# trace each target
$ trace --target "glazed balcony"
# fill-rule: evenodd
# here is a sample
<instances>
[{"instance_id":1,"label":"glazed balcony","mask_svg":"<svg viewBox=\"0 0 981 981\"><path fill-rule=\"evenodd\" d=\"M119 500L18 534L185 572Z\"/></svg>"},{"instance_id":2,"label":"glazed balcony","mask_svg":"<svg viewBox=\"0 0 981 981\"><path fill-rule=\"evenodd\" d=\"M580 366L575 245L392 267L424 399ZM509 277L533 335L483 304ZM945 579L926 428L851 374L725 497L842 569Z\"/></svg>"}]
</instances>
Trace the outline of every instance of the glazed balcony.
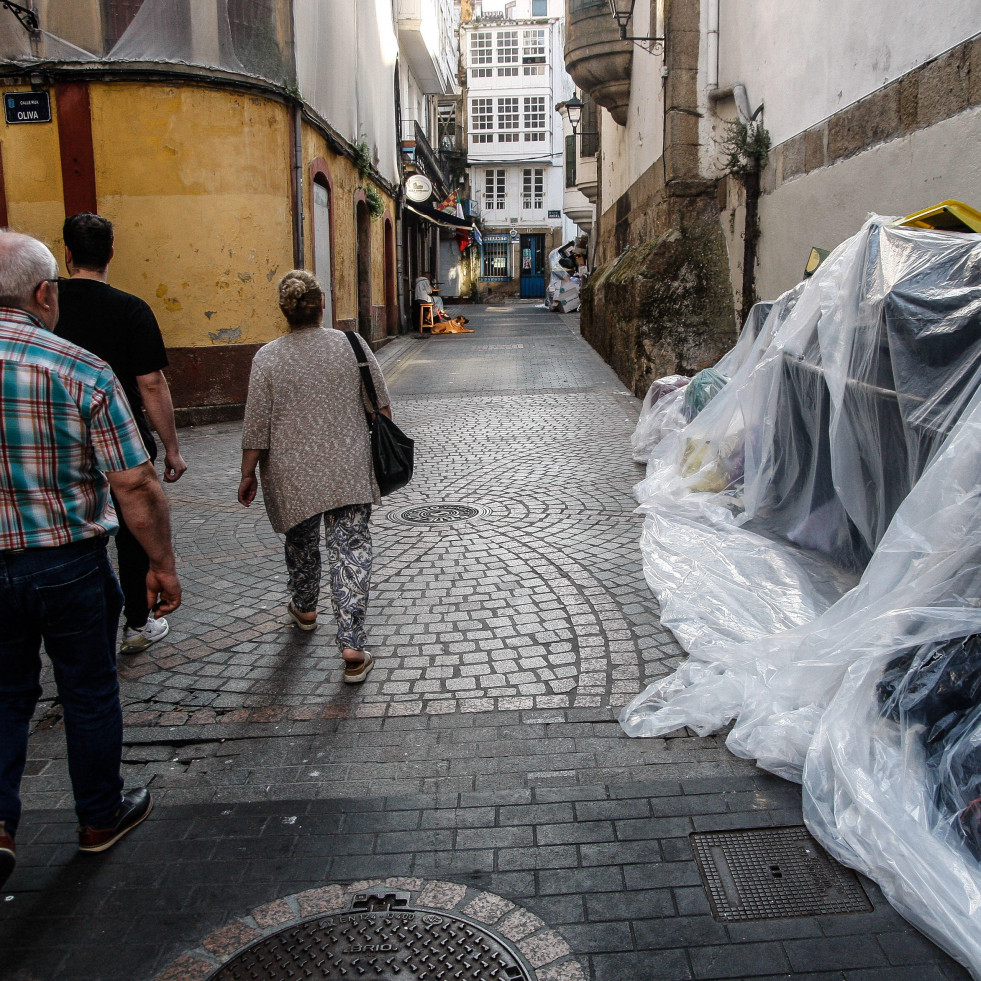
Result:
<instances>
[{"instance_id":1,"label":"glazed balcony","mask_svg":"<svg viewBox=\"0 0 981 981\"><path fill-rule=\"evenodd\" d=\"M620 39L616 23L605 0L566 0L566 40L564 54L567 71L579 87L599 105L608 110L619 126L626 123L630 94L630 85L633 50L632 43Z\"/></svg>"}]
</instances>

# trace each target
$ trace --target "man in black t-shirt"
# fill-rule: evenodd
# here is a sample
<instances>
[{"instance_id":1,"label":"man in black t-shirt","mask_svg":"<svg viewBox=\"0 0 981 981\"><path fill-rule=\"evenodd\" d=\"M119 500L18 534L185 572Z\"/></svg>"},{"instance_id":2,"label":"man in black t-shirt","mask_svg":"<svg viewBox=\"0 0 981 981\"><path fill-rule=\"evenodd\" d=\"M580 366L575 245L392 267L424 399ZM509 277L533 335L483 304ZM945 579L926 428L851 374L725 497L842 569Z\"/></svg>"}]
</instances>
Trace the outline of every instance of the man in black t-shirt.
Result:
<instances>
[{"instance_id":1,"label":"man in black t-shirt","mask_svg":"<svg viewBox=\"0 0 981 981\"><path fill-rule=\"evenodd\" d=\"M164 481L178 481L187 468L179 450L171 394L162 370L169 363L156 318L145 300L107 285L108 267L113 255L113 224L99 215L84 213L71 216L64 222L65 262L71 278L59 280L60 317L55 333L104 359L116 374L128 399L151 460L156 460L157 448L151 429L151 424L165 446ZM124 624L120 653L137 654L168 634L169 627L165 619L149 617L145 581L148 568L147 555L127 527L124 514L114 496L120 527L116 539L120 583L124 596Z\"/></svg>"}]
</instances>

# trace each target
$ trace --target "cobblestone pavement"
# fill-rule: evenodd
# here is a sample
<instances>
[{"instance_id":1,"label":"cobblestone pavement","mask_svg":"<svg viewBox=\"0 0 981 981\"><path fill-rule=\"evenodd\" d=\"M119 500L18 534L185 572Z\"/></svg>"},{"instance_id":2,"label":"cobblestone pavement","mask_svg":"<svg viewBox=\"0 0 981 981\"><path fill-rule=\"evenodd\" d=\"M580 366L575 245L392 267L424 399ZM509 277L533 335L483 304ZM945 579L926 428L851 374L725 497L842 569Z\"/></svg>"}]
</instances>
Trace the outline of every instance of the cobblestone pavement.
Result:
<instances>
[{"instance_id":1,"label":"cobblestone pavement","mask_svg":"<svg viewBox=\"0 0 981 981\"><path fill-rule=\"evenodd\" d=\"M460 909L492 910L501 923L533 923L520 938L551 959L535 963L540 981L787 977L857 981L962 978L968 975L894 913L871 883L862 882L875 909L867 913L724 924L713 918L687 836L692 832L801 824L799 790L729 755L720 736L699 738L684 730L662 739L629 740L616 724L616 710L681 657L643 580L631 487L641 475L628 450L639 404L579 336L577 317L553 315L529 303L468 308L475 334L400 338L380 351L399 423L416 439L417 471L409 487L386 499L373 515L375 564L368 637L378 665L362 686L344 686L327 604L317 631L304 635L287 619L282 539L271 531L260 502L247 511L236 504L239 424L182 430L182 447L192 469L169 488L185 595L167 640L119 667L126 727L125 774L128 785L151 784L157 807L147 823L103 857L77 854L59 711L48 677L30 749L17 867L0 906L0 978L202 980L236 948L278 924L321 909L316 903L380 881L422 897L450 894Z\"/></svg>"}]
</instances>

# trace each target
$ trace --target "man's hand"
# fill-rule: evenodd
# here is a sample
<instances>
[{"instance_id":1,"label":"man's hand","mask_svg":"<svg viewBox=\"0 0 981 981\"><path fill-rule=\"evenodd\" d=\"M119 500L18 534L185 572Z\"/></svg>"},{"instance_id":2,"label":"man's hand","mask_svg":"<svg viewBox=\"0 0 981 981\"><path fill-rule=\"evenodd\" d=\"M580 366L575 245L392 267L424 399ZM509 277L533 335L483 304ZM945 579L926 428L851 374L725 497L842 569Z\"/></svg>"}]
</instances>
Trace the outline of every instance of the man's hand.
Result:
<instances>
[{"instance_id":1,"label":"man's hand","mask_svg":"<svg viewBox=\"0 0 981 981\"><path fill-rule=\"evenodd\" d=\"M158 618L174 611L180 606L182 597L182 588L175 570L159 571L152 568L148 572L146 581L147 589L147 603L151 614L154 618Z\"/></svg>"},{"instance_id":2,"label":"man's hand","mask_svg":"<svg viewBox=\"0 0 981 981\"><path fill-rule=\"evenodd\" d=\"M165 460L163 478L165 482L176 482L187 470L187 465L180 453L178 452L173 453L167 452L165 456Z\"/></svg>"},{"instance_id":3,"label":"man's hand","mask_svg":"<svg viewBox=\"0 0 981 981\"><path fill-rule=\"evenodd\" d=\"M177 609L181 601L181 587L176 568L176 560L171 541L170 515L167 499L155 470L150 462L146 462L127 470L106 473L111 488L121 506L127 525L147 554L149 561L149 570L146 581L148 606L156 617Z\"/></svg>"}]
</instances>

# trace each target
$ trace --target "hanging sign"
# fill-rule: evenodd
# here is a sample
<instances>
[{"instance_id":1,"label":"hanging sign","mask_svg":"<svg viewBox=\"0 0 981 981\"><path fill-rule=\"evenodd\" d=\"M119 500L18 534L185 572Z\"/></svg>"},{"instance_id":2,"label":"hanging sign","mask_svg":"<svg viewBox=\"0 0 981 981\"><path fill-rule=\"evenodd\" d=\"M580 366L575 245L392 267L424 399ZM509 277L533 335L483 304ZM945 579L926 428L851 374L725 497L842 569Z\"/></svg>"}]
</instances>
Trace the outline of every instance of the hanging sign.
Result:
<instances>
[{"instance_id":1,"label":"hanging sign","mask_svg":"<svg viewBox=\"0 0 981 981\"><path fill-rule=\"evenodd\" d=\"M52 119L49 93L45 91L31 91L29 92L9 92L3 94L5 119L8 124L29 123L50 123Z\"/></svg>"},{"instance_id":2,"label":"hanging sign","mask_svg":"<svg viewBox=\"0 0 981 981\"><path fill-rule=\"evenodd\" d=\"M433 192L433 186L431 181L423 175L419 174L413 174L408 177L405 182L405 189L407 197L411 200L417 202L425 202L430 198Z\"/></svg>"}]
</instances>

